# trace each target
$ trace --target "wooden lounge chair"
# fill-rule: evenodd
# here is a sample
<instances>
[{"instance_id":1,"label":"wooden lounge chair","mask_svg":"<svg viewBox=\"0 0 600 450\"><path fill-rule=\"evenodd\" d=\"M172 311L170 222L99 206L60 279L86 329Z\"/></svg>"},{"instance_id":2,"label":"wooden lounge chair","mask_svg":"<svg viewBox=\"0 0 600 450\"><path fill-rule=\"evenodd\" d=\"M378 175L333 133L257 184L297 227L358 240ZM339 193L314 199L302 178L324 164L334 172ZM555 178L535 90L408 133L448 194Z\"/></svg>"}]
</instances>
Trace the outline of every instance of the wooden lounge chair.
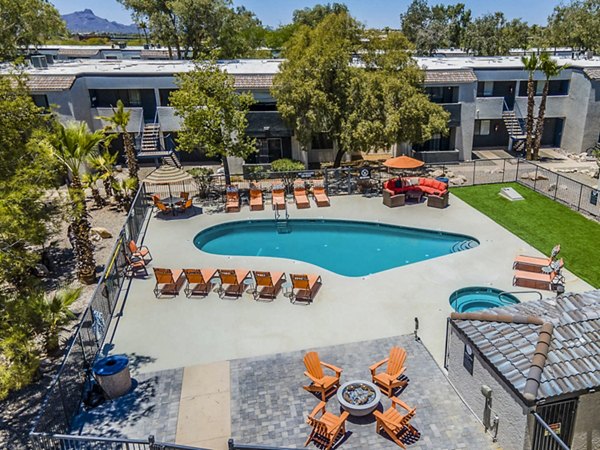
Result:
<instances>
[{"instance_id":1,"label":"wooden lounge chair","mask_svg":"<svg viewBox=\"0 0 600 450\"><path fill-rule=\"evenodd\" d=\"M344 411L339 417L326 411L326 403L322 400L309 415L306 422L313 428L304 446L306 447L312 440L320 448L327 450L331 449L335 444L339 440L346 434L345 423L350 414Z\"/></svg>"},{"instance_id":2,"label":"wooden lounge chair","mask_svg":"<svg viewBox=\"0 0 600 450\"><path fill-rule=\"evenodd\" d=\"M259 189L254 187L250 189L250 200L249 202L251 211L259 210L263 210L264 208L262 191Z\"/></svg>"},{"instance_id":3,"label":"wooden lounge chair","mask_svg":"<svg viewBox=\"0 0 600 450\"><path fill-rule=\"evenodd\" d=\"M298 209L302 209L309 208L310 204L306 191L306 189L303 184L301 185L294 185L294 198L296 205Z\"/></svg>"},{"instance_id":4,"label":"wooden lounge chair","mask_svg":"<svg viewBox=\"0 0 600 450\"><path fill-rule=\"evenodd\" d=\"M558 266L560 270L564 266L564 262L562 258L556 261L551 258L541 257L532 257L523 255L519 255L515 260L513 264L513 269L523 271L540 273L544 267L547 267L554 263L559 265Z\"/></svg>"},{"instance_id":5,"label":"wooden lounge chair","mask_svg":"<svg viewBox=\"0 0 600 450\"><path fill-rule=\"evenodd\" d=\"M144 276L148 276L146 265L143 259L139 257L132 257L125 255L127 265L126 263L125 272L126 276L138 276L138 274L143 274Z\"/></svg>"},{"instance_id":6,"label":"wooden lounge chair","mask_svg":"<svg viewBox=\"0 0 600 450\"><path fill-rule=\"evenodd\" d=\"M389 397L393 397L395 389L406 386L408 381L397 379L405 372L405 367L404 365L407 355L406 351L399 347L392 347L388 357L370 366L370 368L373 383L374 383L380 387L381 391ZM384 372L377 373L377 369L387 363L386 371Z\"/></svg>"},{"instance_id":7,"label":"wooden lounge chair","mask_svg":"<svg viewBox=\"0 0 600 450\"><path fill-rule=\"evenodd\" d=\"M163 295L168 295L177 296L185 280L183 274L183 270L179 269L175 270L160 268L153 268L154 271L156 282L154 289L154 293L157 298Z\"/></svg>"},{"instance_id":8,"label":"wooden lounge chair","mask_svg":"<svg viewBox=\"0 0 600 450\"><path fill-rule=\"evenodd\" d=\"M143 259L146 264L153 260L149 250L147 246L142 246L138 247L134 240L130 240L128 244L129 249L133 258L139 258Z\"/></svg>"},{"instance_id":9,"label":"wooden lounge chair","mask_svg":"<svg viewBox=\"0 0 600 450\"><path fill-rule=\"evenodd\" d=\"M240 212L240 203L239 192L234 188L228 187L226 194L226 204L225 208L226 212Z\"/></svg>"},{"instance_id":10,"label":"wooden lounge chair","mask_svg":"<svg viewBox=\"0 0 600 450\"><path fill-rule=\"evenodd\" d=\"M330 202L329 198L326 193L325 190L324 186L314 186L313 189L313 195L316 203L318 207L325 207L330 206Z\"/></svg>"},{"instance_id":11,"label":"wooden lounge chair","mask_svg":"<svg viewBox=\"0 0 600 450\"><path fill-rule=\"evenodd\" d=\"M272 206L274 210L278 210L285 209L285 189L282 187L274 187L272 191Z\"/></svg>"},{"instance_id":12,"label":"wooden lounge chair","mask_svg":"<svg viewBox=\"0 0 600 450\"><path fill-rule=\"evenodd\" d=\"M217 271L214 269L183 269L187 282L187 284L184 289L185 294L188 298L194 295L201 295L205 296L209 294L212 287L211 279L212 279Z\"/></svg>"},{"instance_id":13,"label":"wooden lounge chair","mask_svg":"<svg viewBox=\"0 0 600 450\"><path fill-rule=\"evenodd\" d=\"M292 293L290 299L292 302L299 301L304 301L308 303L311 303L322 284L321 276L317 275L297 274L290 274L290 278L292 283Z\"/></svg>"},{"instance_id":14,"label":"wooden lounge chair","mask_svg":"<svg viewBox=\"0 0 600 450\"><path fill-rule=\"evenodd\" d=\"M395 397L392 397L392 406L382 413L376 409L373 413L376 419L376 433L378 434L383 430L396 444L405 449L406 445L402 440L410 435L414 436L418 436L418 432L410 423L416 412L416 408L410 408L407 404ZM397 410L397 406L403 408L407 413L403 414Z\"/></svg>"},{"instance_id":15,"label":"wooden lounge chair","mask_svg":"<svg viewBox=\"0 0 600 450\"><path fill-rule=\"evenodd\" d=\"M222 298L227 296L232 297L240 297L243 293L246 286L243 282L251 272L249 270L241 269L230 270L228 269L221 269L217 271L221 282L221 286L219 292L219 296Z\"/></svg>"},{"instance_id":16,"label":"wooden lounge chair","mask_svg":"<svg viewBox=\"0 0 600 450\"><path fill-rule=\"evenodd\" d=\"M275 299L281 289L282 285L285 281L285 274L282 272L275 272L253 271L253 275L256 283L256 288L254 294L255 300L262 299Z\"/></svg>"},{"instance_id":17,"label":"wooden lounge chair","mask_svg":"<svg viewBox=\"0 0 600 450\"><path fill-rule=\"evenodd\" d=\"M308 352L304 357L304 364L306 368L304 375L306 376L311 380L311 384L303 387L306 391L320 393L322 401L326 401L328 395L335 393L339 386L342 369L327 363L321 362L317 352ZM325 375L323 371L323 367L331 370L336 374L333 376Z\"/></svg>"},{"instance_id":18,"label":"wooden lounge chair","mask_svg":"<svg viewBox=\"0 0 600 450\"><path fill-rule=\"evenodd\" d=\"M559 272L539 273L524 271L515 271L513 279L513 285L517 286L550 291L556 290L557 286L564 284L564 277Z\"/></svg>"}]
</instances>

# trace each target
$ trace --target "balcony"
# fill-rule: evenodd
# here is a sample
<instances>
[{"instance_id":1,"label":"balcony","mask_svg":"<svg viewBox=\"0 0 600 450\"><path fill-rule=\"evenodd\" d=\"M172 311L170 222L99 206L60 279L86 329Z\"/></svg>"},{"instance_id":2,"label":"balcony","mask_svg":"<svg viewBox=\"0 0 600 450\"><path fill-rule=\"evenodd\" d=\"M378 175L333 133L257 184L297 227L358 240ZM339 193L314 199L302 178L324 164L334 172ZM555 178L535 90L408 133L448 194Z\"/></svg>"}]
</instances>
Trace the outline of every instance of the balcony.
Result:
<instances>
[{"instance_id":1,"label":"balcony","mask_svg":"<svg viewBox=\"0 0 600 450\"><path fill-rule=\"evenodd\" d=\"M461 111L462 103L446 103L444 104L440 104L444 109L446 111L450 113L450 117L448 125L450 127L457 127L461 125Z\"/></svg>"},{"instance_id":2,"label":"balcony","mask_svg":"<svg viewBox=\"0 0 600 450\"><path fill-rule=\"evenodd\" d=\"M476 115L475 119L501 119L503 110L504 97L477 97L476 100Z\"/></svg>"},{"instance_id":3,"label":"balcony","mask_svg":"<svg viewBox=\"0 0 600 450\"><path fill-rule=\"evenodd\" d=\"M130 112L130 119L126 130L131 133L140 133L142 129L144 121L143 114L144 110L140 107L126 107L125 110ZM93 127L95 131L111 125L108 121L99 119L98 116L109 117L115 113L112 107L99 107L97 108L91 108L91 112L93 120Z\"/></svg>"},{"instance_id":4,"label":"balcony","mask_svg":"<svg viewBox=\"0 0 600 450\"><path fill-rule=\"evenodd\" d=\"M183 122L182 118L176 115L174 107L157 107L158 121L160 124L162 131L167 132L175 132L179 131L182 127Z\"/></svg>"}]
</instances>

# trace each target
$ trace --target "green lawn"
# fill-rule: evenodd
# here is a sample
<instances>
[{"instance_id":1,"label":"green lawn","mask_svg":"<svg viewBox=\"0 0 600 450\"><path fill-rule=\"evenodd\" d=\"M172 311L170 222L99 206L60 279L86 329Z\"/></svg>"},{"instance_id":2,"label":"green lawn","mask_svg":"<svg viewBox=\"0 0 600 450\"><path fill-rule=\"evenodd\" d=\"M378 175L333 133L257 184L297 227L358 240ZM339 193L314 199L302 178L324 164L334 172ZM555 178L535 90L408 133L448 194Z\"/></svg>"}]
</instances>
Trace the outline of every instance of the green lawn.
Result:
<instances>
[{"instance_id":1,"label":"green lawn","mask_svg":"<svg viewBox=\"0 0 600 450\"><path fill-rule=\"evenodd\" d=\"M503 185L498 184L456 188L451 189L452 193L478 210L546 255L550 255L551 248L558 243L562 244L560 256L564 259L565 267L587 282L596 287L600 287L600 224L587 218L563 205L516 183L508 183ZM512 202L499 195L500 187L511 186L523 196L526 200Z\"/></svg>"}]
</instances>

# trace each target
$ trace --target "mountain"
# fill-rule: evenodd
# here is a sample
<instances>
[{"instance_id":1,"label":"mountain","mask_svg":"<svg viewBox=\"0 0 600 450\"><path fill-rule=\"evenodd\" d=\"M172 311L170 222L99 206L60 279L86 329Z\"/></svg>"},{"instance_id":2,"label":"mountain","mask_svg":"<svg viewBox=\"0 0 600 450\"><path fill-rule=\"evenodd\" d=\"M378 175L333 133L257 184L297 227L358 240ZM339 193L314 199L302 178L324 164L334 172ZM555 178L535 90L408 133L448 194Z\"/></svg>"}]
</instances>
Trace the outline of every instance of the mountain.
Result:
<instances>
[{"instance_id":1,"label":"mountain","mask_svg":"<svg viewBox=\"0 0 600 450\"><path fill-rule=\"evenodd\" d=\"M137 25L125 25L96 16L91 9L86 9L84 10L71 13L61 16L66 23L68 30L74 33L90 33L94 32L101 33L112 33L123 34L138 33Z\"/></svg>"}]
</instances>

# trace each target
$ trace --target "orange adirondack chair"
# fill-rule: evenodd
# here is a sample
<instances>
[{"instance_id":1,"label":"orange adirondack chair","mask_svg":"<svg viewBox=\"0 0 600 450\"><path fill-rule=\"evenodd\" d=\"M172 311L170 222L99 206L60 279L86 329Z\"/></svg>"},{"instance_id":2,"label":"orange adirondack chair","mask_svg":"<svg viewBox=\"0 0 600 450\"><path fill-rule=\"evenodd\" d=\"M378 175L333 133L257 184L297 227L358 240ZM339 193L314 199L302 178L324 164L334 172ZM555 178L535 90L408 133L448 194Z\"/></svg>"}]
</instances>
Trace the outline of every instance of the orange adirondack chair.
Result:
<instances>
[{"instance_id":1,"label":"orange adirondack chair","mask_svg":"<svg viewBox=\"0 0 600 450\"><path fill-rule=\"evenodd\" d=\"M211 280L217 271L214 269L183 269L185 276L187 280L187 284L184 290L185 293L188 298L195 294L207 296L208 295L212 286Z\"/></svg>"},{"instance_id":2,"label":"orange adirondack chair","mask_svg":"<svg viewBox=\"0 0 600 450\"><path fill-rule=\"evenodd\" d=\"M240 212L240 203L239 192L234 188L228 187L226 194L226 206L225 208L226 212Z\"/></svg>"},{"instance_id":3,"label":"orange adirondack chair","mask_svg":"<svg viewBox=\"0 0 600 450\"><path fill-rule=\"evenodd\" d=\"M154 271L156 282L154 289L154 293L157 298L162 295L171 295L175 296L179 295L179 291L184 281L183 270L179 269L175 270L160 268L153 268Z\"/></svg>"},{"instance_id":4,"label":"orange adirondack chair","mask_svg":"<svg viewBox=\"0 0 600 450\"><path fill-rule=\"evenodd\" d=\"M407 381L398 379L406 369L404 365L407 355L406 351L399 347L392 347L389 357L382 360L370 366L370 368L373 383L379 386L382 392L384 393L389 397L393 397L395 389L407 385ZM378 373L376 372L378 368L387 363L386 371Z\"/></svg>"},{"instance_id":5,"label":"orange adirondack chair","mask_svg":"<svg viewBox=\"0 0 600 450\"><path fill-rule=\"evenodd\" d=\"M313 301L316 294L322 285L322 281L320 275L294 274L290 274L290 278L292 283L292 288L293 292L290 298L291 302L298 301L303 301L310 303Z\"/></svg>"},{"instance_id":6,"label":"orange adirondack chair","mask_svg":"<svg viewBox=\"0 0 600 450\"><path fill-rule=\"evenodd\" d=\"M304 357L304 363L307 370L303 373L313 382L310 385L302 387L307 391L320 393L323 401L326 401L328 395L337 391L339 385L342 369L330 364L320 361L319 357L317 352L308 352ZM325 375L322 366L335 372L335 376Z\"/></svg>"},{"instance_id":7,"label":"orange adirondack chair","mask_svg":"<svg viewBox=\"0 0 600 450\"><path fill-rule=\"evenodd\" d=\"M184 212L188 210L193 210L193 199L188 199L176 208L178 209L177 210L181 212Z\"/></svg>"},{"instance_id":8,"label":"orange adirondack chair","mask_svg":"<svg viewBox=\"0 0 600 450\"><path fill-rule=\"evenodd\" d=\"M147 246L142 246L138 247L133 239L129 241L128 247L131 253L132 257L139 258L143 259L145 263L149 263L153 259Z\"/></svg>"},{"instance_id":9,"label":"orange adirondack chair","mask_svg":"<svg viewBox=\"0 0 600 450\"><path fill-rule=\"evenodd\" d=\"M382 413L376 410L373 413L376 419L376 433L379 433L383 430L396 444L405 449L406 445L401 441L408 435L418 435L418 431L409 423L416 413L416 408L410 408L407 404L395 397L392 397L392 406L387 410ZM407 413L401 414L397 409L397 405L404 409Z\"/></svg>"},{"instance_id":10,"label":"orange adirondack chair","mask_svg":"<svg viewBox=\"0 0 600 450\"><path fill-rule=\"evenodd\" d=\"M278 295L285 280L285 274L282 272L275 272L253 271L253 275L256 283L256 289L254 295L255 301L259 298L269 299L273 299Z\"/></svg>"},{"instance_id":11,"label":"orange adirondack chair","mask_svg":"<svg viewBox=\"0 0 600 450\"><path fill-rule=\"evenodd\" d=\"M262 190L258 188L254 187L253 187L251 188L250 189L250 203L249 201L251 211L259 210L263 210L264 208Z\"/></svg>"},{"instance_id":12,"label":"orange adirondack chair","mask_svg":"<svg viewBox=\"0 0 600 450\"><path fill-rule=\"evenodd\" d=\"M318 207L325 207L330 206L330 202L329 198L326 193L325 190L324 186L314 186L313 189L313 195L315 199L315 201Z\"/></svg>"},{"instance_id":13,"label":"orange adirondack chair","mask_svg":"<svg viewBox=\"0 0 600 450\"><path fill-rule=\"evenodd\" d=\"M297 208L300 209L309 208L310 205L304 184L300 185L296 184L298 185L294 185L294 198Z\"/></svg>"},{"instance_id":14,"label":"orange adirondack chair","mask_svg":"<svg viewBox=\"0 0 600 450\"><path fill-rule=\"evenodd\" d=\"M239 297L243 294L245 286L242 282L249 276L250 270L240 269L231 270L227 269L219 269L218 272L221 283L220 297L222 298L226 296ZM227 286L224 289L223 286Z\"/></svg>"},{"instance_id":15,"label":"orange adirondack chair","mask_svg":"<svg viewBox=\"0 0 600 450\"><path fill-rule=\"evenodd\" d=\"M313 428L307 440L304 445L306 447L312 440L321 448L327 450L331 449L336 442L346 434L345 423L350 414L344 411L339 417L326 411L326 403L322 400L309 415L306 422Z\"/></svg>"},{"instance_id":16,"label":"orange adirondack chair","mask_svg":"<svg viewBox=\"0 0 600 450\"><path fill-rule=\"evenodd\" d=\"M272 206L274 210L286 209L285 208L285 189L282 187L274 187L272 191Z\"/></svg>"}]
</instances>

